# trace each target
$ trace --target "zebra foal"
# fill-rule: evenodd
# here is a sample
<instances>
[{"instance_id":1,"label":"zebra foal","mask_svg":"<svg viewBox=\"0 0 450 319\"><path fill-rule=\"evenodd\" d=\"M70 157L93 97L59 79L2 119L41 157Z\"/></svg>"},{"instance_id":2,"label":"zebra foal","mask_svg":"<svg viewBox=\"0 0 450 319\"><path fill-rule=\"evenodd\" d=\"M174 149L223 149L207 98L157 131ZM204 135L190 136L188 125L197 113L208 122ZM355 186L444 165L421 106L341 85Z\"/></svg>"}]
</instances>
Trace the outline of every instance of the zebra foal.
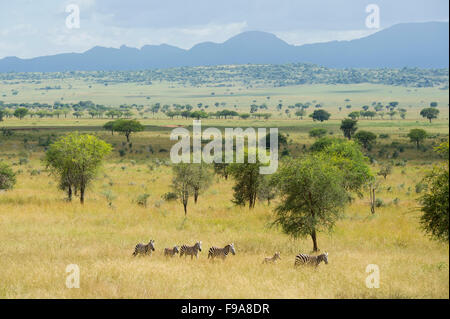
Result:
<instances>
[{"instance_id":1,"label":"zebra foal","mask_svg":"<svg viewBox=\"0 0 450 319\"><path fill-rule=\"evenodd\" d=\"M174 257L175 255L175 254L179 253L179 249L178 246L174 246L173 248L165 248L164 251L164 256L169 257Z\"/></svg>"},{"instance_id":2,"label":"zebra foal","mask_svg":"<svg viewBox=\"0 0 450 319\"><path fill-rule=\"evenodd\" d=\"M211 258L212 260L217 257L222 259L223 260L225 259L227 255L231 252L234 256L235 254L235 250L233 242L232 244L227 245L223 248L213 247L209 248L208 259Z\"/></svg>"},{"instance_id":3,"label":"zebra foal","mask_svg":"<svg viewBox=\"0 0 450 319\"><path fill-rule=\"evenodd\" d=\"M295 266L304 265L308 265L317 267L322 261L326 264L328 264L328 253L326 252L322 254L317 256L312 256L304 254L300 254L295 257Z\"/></svg>"},{"instance_id":4,"label":"zebra foal","mask_svg":"<svg viewBox=\"0 0 450 319\"><path fill-rule=\"evenodd\" d=\"M154 240L150 240L150 241L147 245L140 243L135 246L135 249L132 255L135 256L139 255L140 254L145 255L150 254L151 256L152 251L155 251L154 242Z\"/></svg>"},{"instance_id":5,"label":"zebra foal","mask_svg":"<svg viewBox=\"0 0 450 319\"><path fill-rule=\"evenodd\" d=\"M271 263L276 263L276 262L278 259L281 260L280 253L281 252L276 252L273 257L269 257L265 258L263 262L264 264Z\"/></svg>"},{"instance_id":6,"label":"zebra foal","mask_svg":"<svg viewBox=\"0 0 450 319\"><path fill-rule=\"evenodd\" d=\"M180 256L181 258L184 254L185 257L189 255L191 256L191 259L193 259L194 255L197 259L198 257L198 252L202 250L201 247L201 241L199 241L193 246L182 245L180 249Z\"/></svg>"}]
</instances>

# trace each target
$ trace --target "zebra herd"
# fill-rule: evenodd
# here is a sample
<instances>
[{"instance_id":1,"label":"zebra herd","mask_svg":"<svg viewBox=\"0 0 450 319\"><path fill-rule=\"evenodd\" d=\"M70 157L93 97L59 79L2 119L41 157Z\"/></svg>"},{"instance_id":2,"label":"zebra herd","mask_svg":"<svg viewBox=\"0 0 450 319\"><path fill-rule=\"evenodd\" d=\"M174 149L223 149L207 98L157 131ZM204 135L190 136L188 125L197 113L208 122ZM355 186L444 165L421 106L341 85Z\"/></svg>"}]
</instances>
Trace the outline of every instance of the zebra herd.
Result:
<instances>
[{"instance_id":1,"label":"zebra herd","mask_svg":"<svg viewBox=\"0 0 450 319\"><path fill-rule=\"evenodd\" d=\"M172 248L164 248L164 256L169 257L174 257L178 252L181 258L183 256L190 256L192 260L194 256L198 259L198 253L202 251L201 244L203 243L200 241L191 246L185 245L180 246L175 246ZM304 254L298 254L295 258L294 266L304 265L308 265L317 267L322 261L326 264L328 264L328 254L326 251L325 253L315 256ZM224 260L230 252L234 256L236 253L233 242L222 248L216 247L210 247L208 255L208 259L214 260L216 257ZM151 255L155 249L154 240L150 240L148 244L144 244L140 243L135 246L135 249L132 255L134 256L141 255ZM277 252L271 257L264 258L263 263L264 264L272 263L273 264L277 262L277 260L281 260L280 252Z\"/></svg>"}]
</instances>

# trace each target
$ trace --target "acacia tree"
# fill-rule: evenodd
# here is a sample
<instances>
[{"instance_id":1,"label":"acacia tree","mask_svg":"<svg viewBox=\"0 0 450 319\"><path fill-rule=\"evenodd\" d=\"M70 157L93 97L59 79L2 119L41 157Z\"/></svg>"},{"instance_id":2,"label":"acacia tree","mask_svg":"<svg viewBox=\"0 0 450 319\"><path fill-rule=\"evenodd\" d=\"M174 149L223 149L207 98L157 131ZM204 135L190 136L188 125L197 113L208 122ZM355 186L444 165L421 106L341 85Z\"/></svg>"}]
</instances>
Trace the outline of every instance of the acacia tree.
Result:
<instances>
[{"instance_id":1,"label":"acacia tree","mask_svg":"<svg viewBox=\"0 0 450 319\"><path fill-rule=\"evenodd\" d=\"M28 113L29 112L27 108L17 108L14 112L14 116L20 119L21 121Z\"/></svg>"},{"instance_id":2,"label":"acacia tree","mask_svg":"<svg viewBox=\"0 0 450 319\"><path fill-rule=\"evenodd\" d=\"M377 138L376 134L373 133L369 131L360 130L362 131L358 131L354 136L357 141L367 150L370 150L373 144L376 140Z\"/></svg>"},{"instance_id":3,"label":"acacia tree","mask_svg":"<svg viewBox=\"0 0 450 319\"><path fill-rule=\"evenodd\" d=\"M320 109L319 110L315 110L310 116L314 121L319 121L321 122L329 120L329 119L331 115L330 113L324 110Z\"/></svg>"},{"instance_id":4,"label":"acacia tree","mask_svg":"<svg viewBox=\"0 0 450 319\"><path fill-rule=\"evenodd\" d=\"M420 115L423 117L428 119L431 124L432 120L432 119L436 119L438 116L440 112L438 109L430 107L431 108L426 108L421 110Z\"/></svg>"},{"instance_id":5,"label":"acacia tree","mask_svg":"<svg viewBox=\"0 0 450 319\"><path fill-rule=\"evenodd\" d=\"M0 190L12 190L16 182L16 177L14 172L13 171L10 167L10 166L3 162L0 162Z\"/></svg>"},{"instance_id":6,"label":"acacia tree","mask_svg":"<svg viewBox=\"0 0 450 319\"><path fill-rule=\"evenodd\" d=\"M194 203L197 203L200 193L209 188L212 182L212 175L208 167L205 164L202 163L198 164L192 164L192 176L190 180L191 186L193 190Z\"/></svg>"},{"instance_id":7,"label":"acacia tree","mask_svg":"<svg viewBox=\"0 0 450 319\"><path fill-rule=\"evenodd\" d=\"M144 128L140 122L136 120L129 120L119 119L114 122L113 129L114 131L119 132L125 135L128 143L130 141L130 137L131 133L136 132L140 132L144 130Z\"/></svg>"},{"instance_id":8,"label":"acacia tree","mask_svg":"<svg viewBox=\"0 0 450 319\"><path fill-rule=\"evenodd\" d=\"M103 129L110 131L111 131L111 135L114 135L114 127L115 123L114 121L110 121L108 122L103 125Z\"/></svg>"},{"instance_id":9,"label":"acacia tree","mask_svg":"<svg viewBox=\"0 0 450 319\"><path fill-rule=\"evenodd\" d=\"M257 196L260 201L267 201L267 204L270 205L272 199L273 200L276 196L276 189L271 177L267 175L263 175L265 176L262 176L261 181L257 190Z\"/></svg>"},{"instance_id":10,"label":"acacia tree","mask_svg":"<svg viewBox=\"0 0 450 319\"><path fill-rule=\"evenodd\" d=\"M411 129L407 136L410 138L410 141L416 143L417 150L418 148L419 150L420 144L427 136L427 132L425 130L421 129Z\"/></svg>"},{"instance_id":11,"label":"acacia tree","mask_svg":"<svg viewBox=\"0 0 450 319\"><path fill-rule=\"evenodd\" d=\"M193 193L192 183L193 173L193 168L191 164L183 163L179 163L172 167L174 175L171 186L174 192L180 200L184 208L185 217L187 214L187 207L189 198Z\"/></svg>"},{"instance_id":12,"label":"acacia tree","mask_svg":"<svg viewBox=\"0 0 450 319\"><path fill-rule=\"evenodd\" d=\"M71 200L72 190L79 190L80 203L84 205L85 191L90 182L94 179L105 157L112 151L112 146L92 135L75 133L72 133L62 137L51 145L45 155L45 162L47 167L51 169L53 174L59 178L60 187L68 190L68 196Z\"/></svg>"},{"instance_id":13,"label":"acacia tree","mask_svg":"<svg viewBox=\"0 0 450 319\"><path fill-rule=\"evenodd\" d=\"M357 120L347 119L343 119L345 120L342 120L340 128L343 132L344 136L350 140L354 134L357 130Z\"/></svg>"},{"instance_id":14,"label":"acacia tree","mask_svg":"<svg viewBox=\"0 0 450 319\"><path fill-rule=\"evenodd\" d=\"M264 165L257 159L256 159L255 163L250 163L248 160L248 150L245 150L244 163L233 163L229 165L229 171L230 175L234 178L235 184L233 187L233 203L244 206L248 203L249 208L252 209L255 207L257 197L257 193L262 181L263 177L260 173L260 167Z\"/></svg>"},{"instance_id":15,"label":"acacia tree","mask_svg":"<svg viewBox=\"0 0 450 319\"><path fill-rule=\"evenodd\" d=\"M317 240L317 232L323 230L331 231L335 223L339 219L347 201L347 194L343 186L343 175L336 166L332 165L328 160L321 156L315 155L311 155L301 159L292 159L275 174L274 180L281 196L281 203L275 208L276 218L273 224L281 226L282 230L295 238L300 237L310 236L313 243L313 252L319 251Z\"/></svg>"},{"instance_id":16,"label":"acacia tree","mask_svg":"<svg viewBox=\"0 0 450 319\"><path fill-rule=\"evenodd\" d=\"M436 151L446 158L445 164L436 167L424 178L423 182L427 186L426 193L419 198L419 202L423 213L420 220L423 229L430 234L432 238L446 242L449 240L449 157L449 143L447 142L441 144Z\"/></svg>"},{"instance_id":17,"label":"acacia tree","mask_svg":"<svg viewBox=\"0 0 450 319\"><path fill-rule=\"evenodd\" d=\"M351 193L356 193L361 196L363 187L374 179L367 164L367 160L362 154L357 144L351 141L335 139L332 144L324 147L303 158L291 160L275 174L274 179L277 189L281 197L281 202L275 210L277 217L274 224L282 226L283 231L295 237L311 236L313 243L313 251L318 251L317 238L317 231L324 230L331 231L336 221L340 216L345 206L351 201Z\"/></svg>"}]
</instances>

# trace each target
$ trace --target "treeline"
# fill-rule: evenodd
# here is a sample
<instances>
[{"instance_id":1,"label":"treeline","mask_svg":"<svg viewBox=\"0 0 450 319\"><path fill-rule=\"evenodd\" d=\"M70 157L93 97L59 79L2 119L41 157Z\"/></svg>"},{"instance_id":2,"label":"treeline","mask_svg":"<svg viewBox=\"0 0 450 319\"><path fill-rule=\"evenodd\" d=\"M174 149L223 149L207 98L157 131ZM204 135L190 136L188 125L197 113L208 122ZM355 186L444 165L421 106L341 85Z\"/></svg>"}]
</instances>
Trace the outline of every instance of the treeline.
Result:
<instances>
[{"instance_id":1,"label":"treeline","mask_svg":"<svg viewBox=\"0 0 450 319\"><path fill-rule=\"evenodd\" d=\"M238 83L249 87L262 84L277 87L295 85L318 84L356 84L365 83L415 87L442 87L448 89L448 69L425 69L413 68L391 69L336 69L303 63L295 64L273 65L245 65L223 66L185 67L152 70L134 71L114 71L39 73L10 73L0 74L0 81L26 81L39 84L42 80L66 79L71 78L103 85L122 83L138 83L144 85L150 85L154 82L171 82L181 85L227 87L234 85L230 83Z\"/></svg>"}]
</instances>

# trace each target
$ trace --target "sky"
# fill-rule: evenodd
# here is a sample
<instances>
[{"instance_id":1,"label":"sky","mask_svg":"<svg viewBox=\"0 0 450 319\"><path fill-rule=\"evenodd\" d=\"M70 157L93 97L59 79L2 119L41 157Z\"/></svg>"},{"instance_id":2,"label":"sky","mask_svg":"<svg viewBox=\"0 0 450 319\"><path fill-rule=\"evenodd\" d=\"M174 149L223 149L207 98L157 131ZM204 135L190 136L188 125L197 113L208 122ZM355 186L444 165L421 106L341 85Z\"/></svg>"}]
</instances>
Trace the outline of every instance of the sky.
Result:
<instances>
[{"instance_id":1,"label":"sky","mask_svg":"<svg viewBox=\"0 0 450 319\"><path fill-rule=\"evenodd\" d=\"M297 45L338 40L349 40L366 36L398 23L437 21L448 21L449 0L264 0L130 0L126 1L120 0L0 0L0 58L11 56L25 58L69 52L83 52L95 46L116 47L123 45L139 48L148 44L168 44L187 49L198 43L207 41L222 42L244 31L263 31L272 33L289 43ZM366 7L374 3L379 9L379 28L366 26L366 19L372 12L366 12ZM72 18L74 14L73 10L65 11L69 5L76 5L79 10L79 29ZM69 18L69 25L65 22Z\"/></svg>"}]
</instances>

